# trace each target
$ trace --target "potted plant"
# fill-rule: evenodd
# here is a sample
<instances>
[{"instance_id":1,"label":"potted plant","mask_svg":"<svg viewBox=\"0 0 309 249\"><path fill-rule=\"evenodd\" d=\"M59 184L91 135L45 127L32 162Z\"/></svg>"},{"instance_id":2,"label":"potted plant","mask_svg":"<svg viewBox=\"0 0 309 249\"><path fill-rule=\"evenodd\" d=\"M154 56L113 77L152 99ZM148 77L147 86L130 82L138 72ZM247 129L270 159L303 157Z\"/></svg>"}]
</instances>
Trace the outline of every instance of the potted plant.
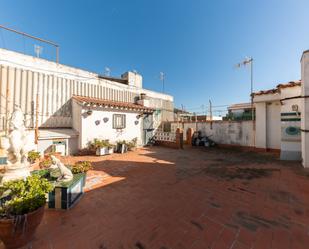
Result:
<instances>
[{"instance_id":1,"label":"potted plant","mask_svg":"<svg viewBox=\"0 0 309 249\"><path fill-rule=\"evenodd\" d=\"M91 163L92 162L86 161L80 161L76 163L72 166L71 170L73 174L83 174L83 186L85 186L86 180L86 175L87 171L91 170L92 168L93 170L93 167Z\"/></svg>"},{"instance_id":2,"label":"potted plant","mask_svg":"<svg viewBox=\"0 0 309 249\"><path fill-rule=\"evenodd\" d=\"M45 155L47 156L44 156L44 158L39 164L40 169L47 169L52 165L52 161L49 155Z\"/></svg>"},{"instance_id":3,"label":"potted plant","mask_svg":"<svg viewBox=\"0 0 309 249\"><path fill-rule=\"evenodd\" d=\"M8 249L18 248L27 244L33 237L35 231L42 219L44 212L44 208L46 201L46 194L52 190L53 188L52 184L46 179L42 178L38 175L33 175L23 180L11 181L3 184L0 188L0 238Z\"/></svg>"},{"instance_id":4,"label":"potted plant","mask_svg":"<svg viewBox=\"0 0 309 249\"><path fill-rule=\"evenodd\" d=\"M109 143L109 140L101 140L95 139L92 145L93 148L95 148L96 154L97 155L99 156L111 154L113 153L113 145Z\"/></svg>"},{"instance_id":5,"label":"potted plant","mask_svg":"<svg viewBox=\"0 0 309 249\"><path fill-rule=\"evenodd\" d=\"M127 145L128 150L130 151L134 151L136 149L137 145L137 138L135 138L130 141L131 142L126 143Z\"/></svg>"},{"instance_id":6,"label":"potted plant","mask_svg":"<svg viewBox=\"0 0 309 249\"><path fill-rule=\"evenodd\" d=\"M32 164L36 162L40 157L40 153L35 151L30 151L28 154L28 161Z\"/></svg>"},{"instance_id":7,"label":"potted plant","mask_svg":"<svg viewBox=\"0 0 309 249\"><path fill-rule=\"evenodd\" d=\"M93 167L91 163L92 162L86 161L80 161L76 163L72 166L71 170L73 174L85 173L91 169L93 169Z\"/></svg>"}]
</instances>

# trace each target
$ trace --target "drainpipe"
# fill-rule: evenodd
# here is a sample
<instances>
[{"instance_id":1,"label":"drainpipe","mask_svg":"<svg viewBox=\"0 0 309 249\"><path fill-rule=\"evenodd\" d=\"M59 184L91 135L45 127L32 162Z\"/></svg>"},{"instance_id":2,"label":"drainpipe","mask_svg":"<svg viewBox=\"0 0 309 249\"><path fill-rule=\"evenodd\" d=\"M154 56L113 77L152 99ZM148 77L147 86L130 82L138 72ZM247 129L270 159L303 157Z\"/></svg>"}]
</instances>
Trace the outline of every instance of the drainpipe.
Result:
<instances>
[{"instance_id":1,"label":"drainpipe","mask_svg":"<svg viewBox=\"0 0 309 249\"><path fill-rule=\"evenodd\" d=\"M302 160L302 164L305 168L309 168L309 114L309 98L305 97L309 95L309 50L308 50L303 53L301 60L301 92L302 100L301 121L301 142Z\"/></svg>"},{"instance_id":2,"label":"drainpipe","mask_svg":"<svg viewBox=\"0 0 309 249\"><path fill-rule=\"evenodd\" d=\"M5 112L6 118L5 116L6 121L5 134L7 136L9 132L9 104L10 92L9 75L9 69L8 67L7 73L7 77L6 94L6 107Z\"/></svg>"}]
</instances>

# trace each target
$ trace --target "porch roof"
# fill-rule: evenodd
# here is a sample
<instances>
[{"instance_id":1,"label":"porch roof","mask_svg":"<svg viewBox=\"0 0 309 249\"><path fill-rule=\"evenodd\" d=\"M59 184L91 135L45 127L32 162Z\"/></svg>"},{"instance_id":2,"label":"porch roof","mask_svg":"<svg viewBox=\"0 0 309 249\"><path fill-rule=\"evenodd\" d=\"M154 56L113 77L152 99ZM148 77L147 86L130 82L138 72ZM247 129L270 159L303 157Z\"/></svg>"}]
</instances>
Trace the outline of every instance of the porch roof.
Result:
<instances>
[{"instance_id":1,"label":"porch roof","mask_svg":"<svg viewBox=\"0 0 309 249\"><path fill-rule=\"evenodd\" d=\"M122 102L107 100L96 98L87 97L74 95L72 98L77 101L81 103L85 106L91 107L95 107L99 106L107 108L112 108L124 110L132 110L147 113L151 113L155 111L155 109L141 105L127 102Z\"/></svg>"},{"instance_id":2,"label":"porch roof","mask_svg":"<svg viewBox=\"0 0 309 249\"><path fill-rule=\"evenodd\" d=\"M62 139L76 137L80 134L75 130L70 128L50 128L48 129L39 129L39 135L38 139L41 140L58 139Z\"/></svg>"}]
</instances>

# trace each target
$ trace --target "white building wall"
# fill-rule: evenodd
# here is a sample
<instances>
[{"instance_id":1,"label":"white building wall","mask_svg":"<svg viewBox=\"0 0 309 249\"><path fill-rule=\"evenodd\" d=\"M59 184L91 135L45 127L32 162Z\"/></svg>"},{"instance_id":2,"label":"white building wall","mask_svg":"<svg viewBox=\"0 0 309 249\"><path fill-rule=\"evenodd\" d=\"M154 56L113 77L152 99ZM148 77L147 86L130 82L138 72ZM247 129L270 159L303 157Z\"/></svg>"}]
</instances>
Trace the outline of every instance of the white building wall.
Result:
<instances>
[{"instance_id":1,"label":"white building wall","mask_svg":"<svg viewBox=\"0 0 309 249\"><path fill-rule=\"evenodd\" d=\"M97 74L83 70L67 66L35 57L25 55L4 49L0 49L0 131L3 130L6 122L6 113L12 113L15 105L20 106L26 115L26 123L29 128L35 126L35 119L36 107L38 106L40 127L72 127L71 101L70 100L72 95L78 95L132 103L141 93L145 93L151 100L151 107L162 110L160 117L171 120L173 113L173 97L169 95L151 91L141 88L141 79L137 85L128 85L104 79L100 79Z\"/></svg>"},{"instance_id":2,"label":"white building wall","mask_svg":"<svg viewBox=\"0 0 309 249\"><path fill-rule=\"evenodd\" d=\"M272 102L270 102L266 103L266 148L269 149L280 149L281 141L281 128L280 113L281 107L280 102L276 101Z\"/></svg>"},{"instance_id":3,"label":"white building wall","mask_svg":"<svg viewBox=\"0 0 309 249\"><path fill-rule=\"evenodd\" d=\"M259 103L255 103L256 114L255 141L255 146L258 148L266 149L267 148L266 135L266 123L267 125L266 118L266 102L261 102Z\"/></svg>"},{"instance_id":4,"label":"white building wall","mask_svg":"<svg viewBox=\"0 0 309 249\"><path fill-rule=\"evenodd\" d=\"M301 99L299 98L301 90L301 86L294 86L292 87L279 88L277 93L273 93L254 96L254 100L256 109L256 147L266 149L278 149L281 153L280 158L286 160L299 160L301 155L301 144L300 133L292 135L287 134L287 129L293 128L300 129L300 118L299 113L301 113ZM298 111L292 110L296 106L298 107ZM291 98L293 99L286 99Z\"/></svg>"},{"instance_id":5,"label":"white building wall","mask_svg":"<svg viewBox=\"0 0 309 249\"><path fill-rule=\"evenodd\" d=\"M124 140L129 141L135 138L139 139L137 142L140 146L142 143L142 118L136 118L140 114L136 112L125 112L114 110L106 110L94 109L91 115L84 114L88 109L81 109L81 124L79 132L79 139L80 149L87 147L88 143L94 140L95 138L100 139L108 139L112 144L120 140ZM113 129L113 114L122 114L126 115L126 127L123 129ZM108 121L106 123L102 120L108 117ZM96 121L99 121L99 124L96 124ZM134 123L138 120L138 124ZM73 115L77 114L77 112Z\"/></svg>"}]
</instances>

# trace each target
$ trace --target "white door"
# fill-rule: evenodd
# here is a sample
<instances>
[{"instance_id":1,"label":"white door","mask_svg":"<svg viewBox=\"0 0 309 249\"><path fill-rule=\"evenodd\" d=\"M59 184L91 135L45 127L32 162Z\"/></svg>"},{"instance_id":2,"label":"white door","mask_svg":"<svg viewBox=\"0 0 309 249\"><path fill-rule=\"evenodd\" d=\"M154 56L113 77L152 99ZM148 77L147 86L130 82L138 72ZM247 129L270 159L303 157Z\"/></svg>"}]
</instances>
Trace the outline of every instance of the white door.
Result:
<instances>
[{"instance_id":1,"label":"white door","mask_svg":"<svg viewBox=\"0 0 309 249\"><path fill-rule=\"evenodd\" d=\"M281 107L280 102L274 102L270 103L267 103L266 109L267 107L266 126L266 140L267 144L266 144L268 149L280 149L281 139Z\"/></svg>"}]
</instances>

